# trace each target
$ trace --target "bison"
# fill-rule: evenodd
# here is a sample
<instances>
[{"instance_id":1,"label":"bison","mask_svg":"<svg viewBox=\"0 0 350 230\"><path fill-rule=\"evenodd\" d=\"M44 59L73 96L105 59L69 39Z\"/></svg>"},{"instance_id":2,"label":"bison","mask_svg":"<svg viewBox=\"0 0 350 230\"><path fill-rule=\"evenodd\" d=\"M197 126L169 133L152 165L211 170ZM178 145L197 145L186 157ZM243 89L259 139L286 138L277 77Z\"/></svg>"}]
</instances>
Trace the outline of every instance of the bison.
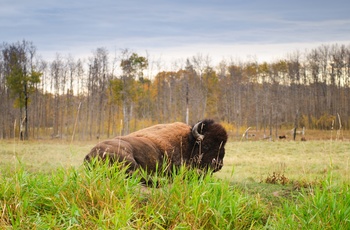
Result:
<instances>
[{"instance_id":1,"label":"bison","mask_svg":"<svg viewBox=\"0 0 350 230\"><path fill-rule=\"evenodd\" d=\"M215 172L220 170L223 166L223 160L225 153L225 146L228 137L225 129L219 124L210 119L206 119L197 123L192 127L182 122L178 122L167 124L158 124L132 133L124 136L120 136L98 143L86 156L84 162L90 162L94 159L105 161L107 158L109 163L122 162L127 166L127 172L131 173L140 168L144 170L148 173L156 172L158 168L164 170L169 173L183 165L193 168L197 168L204 172Z\"/></svg>"}]
</instances>

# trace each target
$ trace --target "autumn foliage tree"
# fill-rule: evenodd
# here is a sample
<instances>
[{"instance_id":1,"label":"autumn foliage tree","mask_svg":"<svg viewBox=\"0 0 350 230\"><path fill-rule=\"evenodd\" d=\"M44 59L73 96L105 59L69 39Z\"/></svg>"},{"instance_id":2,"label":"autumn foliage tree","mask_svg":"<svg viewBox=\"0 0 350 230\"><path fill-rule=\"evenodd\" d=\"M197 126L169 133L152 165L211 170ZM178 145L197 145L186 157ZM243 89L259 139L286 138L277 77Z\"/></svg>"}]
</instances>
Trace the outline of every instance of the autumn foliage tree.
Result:
<instances>
[{"instance_id":1,"label":"autumn foliage tree","mask_svg":"<svg viewBox=\"0 0 350 230\"><path fill-rule=\"evenodd\" d=\"M121 94L121 98L123 106L123 125L122 134L128 134L130 126L130 119L132 116L132 112L135 101L137 97L137 80L143 81L143 71L148 65L148 59L135 53L130 54L128 50L123 50L123 56L121 61L120 66L122 70L121 83L122 83L121 87L121 91L114 93Z\"/></svg>"},{"instance_id":2,"label":"autumn foliage tree","mask_svg":"<svg viewBox=\"0 0 350 230\"><path fill-rule=\"evenodd\" d=\"M15 98L14 106L20 108L20 133L21 139L28 139L28 112L29 98L30 94L34 92L35 88L35 85L39 83L42 73L38 72L33 64L33 60L35 53L36 49L31 42L23 41L22 43L10 44L5 44L2 53L3 53L5 72L6 80L6 84L10 92L10 95ZM23 118L22 111L24 107L24 116Z\"/></svg>"}]
</instances>

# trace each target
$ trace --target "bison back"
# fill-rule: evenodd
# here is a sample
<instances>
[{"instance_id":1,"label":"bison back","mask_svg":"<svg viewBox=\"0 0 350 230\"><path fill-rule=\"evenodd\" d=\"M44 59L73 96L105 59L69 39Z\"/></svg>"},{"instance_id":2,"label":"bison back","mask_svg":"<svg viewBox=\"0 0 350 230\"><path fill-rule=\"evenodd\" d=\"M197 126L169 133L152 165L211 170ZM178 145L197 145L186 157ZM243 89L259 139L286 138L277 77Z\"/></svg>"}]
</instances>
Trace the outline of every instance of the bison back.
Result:
<instances>
[{"instance_id":1,"label":"bison back","mask_svg":"<svg viewBox=\"0 0 350 230\"><path fill-rule=\"evenodd\" d=\"M184 123L180 122L176 122L169 124L160 124L134 132L124 137L127 138L143 138L148 139L151 143L155 144L158 150L169 155L171 155L175 152L187 149L188 139L189 135L191 131L191 127Z\"/></svg>"}]
</instances>

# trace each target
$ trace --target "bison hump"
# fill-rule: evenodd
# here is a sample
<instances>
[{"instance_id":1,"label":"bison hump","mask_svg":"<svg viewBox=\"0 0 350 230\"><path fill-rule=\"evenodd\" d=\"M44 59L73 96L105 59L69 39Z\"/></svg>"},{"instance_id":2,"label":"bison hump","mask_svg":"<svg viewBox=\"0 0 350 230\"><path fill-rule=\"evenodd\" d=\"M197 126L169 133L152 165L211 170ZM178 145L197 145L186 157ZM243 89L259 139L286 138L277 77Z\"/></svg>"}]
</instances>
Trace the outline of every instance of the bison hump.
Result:
<instances>
[{"instance_id":1,"label":"bison hump","mask_svg":"<svg viewBox=\"0 0 350 230\"><path fill-rule=\"evenodd\" d=\"M145 138L149 140L159 147L162 151L171 151L175 147L183 142L185 142L191 130L191 127L184 123L178 122L168 124L160 124L143 129L139 130L128 135L125 137L140 137Z\"/></svg>"}]
</instances>

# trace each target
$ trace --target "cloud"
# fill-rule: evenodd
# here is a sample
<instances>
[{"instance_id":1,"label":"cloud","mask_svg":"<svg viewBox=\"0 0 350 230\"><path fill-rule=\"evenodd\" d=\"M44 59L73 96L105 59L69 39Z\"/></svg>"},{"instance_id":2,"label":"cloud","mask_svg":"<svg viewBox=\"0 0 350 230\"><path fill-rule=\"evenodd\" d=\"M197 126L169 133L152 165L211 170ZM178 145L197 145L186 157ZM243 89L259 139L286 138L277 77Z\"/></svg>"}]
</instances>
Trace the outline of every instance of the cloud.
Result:
<instances>
[{"instance_id":1,"label":"cloud","mask_svg":"<svg viewBox=\"0 0 350 230\"><path fill-rule=\"evenodd\" d=\"M128 48L142 52L146 50L155 55L170 59L185 58L199 53L211 55L217 59L230 56L258 56L261 60L282 55L286 52L302 47L311 47L315 44L330 43L341 41L350 42L350 35L348 31L350 24L350 18L348 11L350 4L347 0L336 0L331 2L321 0L316 3L309 1L287 1L271 0L267 1L221 0L214 1L210 0L176 1L152 0L113 1L103 0L70 1L66 0L55 1L37 0L28 1L18 0L3 0L2 6L0 10L0 29L7 32L1 35L4 42L14 42L24 39L31 41L37 46L38 52L44 55L54 57L56 53L71 54L78 57L89 54L98 47L105 47L112 51L121 48Z\"/></svg>"}]
</instances>

